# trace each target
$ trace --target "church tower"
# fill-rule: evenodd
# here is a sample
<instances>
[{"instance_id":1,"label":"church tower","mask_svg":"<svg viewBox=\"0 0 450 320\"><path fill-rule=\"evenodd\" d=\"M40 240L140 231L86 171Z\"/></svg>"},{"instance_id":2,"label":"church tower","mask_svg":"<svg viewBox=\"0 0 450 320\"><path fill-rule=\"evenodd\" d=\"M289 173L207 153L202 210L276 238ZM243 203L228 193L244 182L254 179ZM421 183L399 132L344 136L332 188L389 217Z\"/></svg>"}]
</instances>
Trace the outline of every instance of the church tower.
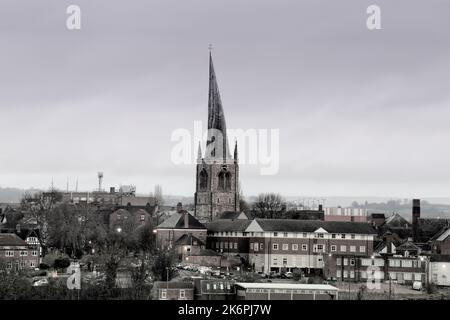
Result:
<instances>
[{"instance_id":1,"label":"church tower","mask_svg":"<svg viewBox=\"0 0 450 320\"><path fill-rule=\"evenodd\" d=\"M225 117L224 114L211 54L210 51L209 72L209 89L208 112L208 133L205 154L203 158L201 146L199 144L196 171L195 214L195 216L202 222L207 222L218 218L224 211L239 211L239 167L238 162L237 141L235 145L233 158L231 158L227 137Z\"/></svg>"}]
</instances>

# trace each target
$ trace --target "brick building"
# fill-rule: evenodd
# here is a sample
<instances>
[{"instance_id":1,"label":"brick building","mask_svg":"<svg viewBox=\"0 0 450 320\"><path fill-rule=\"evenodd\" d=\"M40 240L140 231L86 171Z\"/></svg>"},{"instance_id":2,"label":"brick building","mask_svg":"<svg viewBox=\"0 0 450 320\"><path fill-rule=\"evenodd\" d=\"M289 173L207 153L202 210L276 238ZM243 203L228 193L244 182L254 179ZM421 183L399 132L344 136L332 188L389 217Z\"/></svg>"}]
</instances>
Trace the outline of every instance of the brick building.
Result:
<instances>
[{"instance_id":1,"label":"brick building","mask_svg":"<svg viewBox=\"0 0 450 320\"><path fill-rule=\"evenodd\" d=\"M172 281L167 282L163 281L158 281L154 283L152 291L153 291L153 296L155 300L194 300L194 285L192 282Z\"/></svg>"},{"instance_id":2,"label":"brick building","mask_svg":"<svg viewBox=\"0 0 450 320\"><path fill-rule=\"evenodd\" d=\"M253 220L237 220L231 221L219 220L208 224L208 239L207 246L212 249L217 250L229 255L238 255L249 263L257 272L284 271L291 271L298 268L307 274L335 273L336 260L346 257L364 257L372 255L373 243L376 232L368 223L344 222L331 222L315 220L263 219L255 219Z\"/></svg>"},{"instance_id":3,"label":"brick building","mask_svg":"<svg viewBox=\"0 0 450 320\"><path fill-rule=\"evenodd\" d=\"M193 216L186 211L179 213L175 213L156 227L156 239L158 247L162 249L168 249L173 248L178 250L182 247L189 246L190 250L196 250L194 247L201 249L206 242L207 231L206 227Z\"/></svg>"},{"instance_id":4,"label":"brick building","mask_svg":"<svg viewBox=\"0 0 450 320\"><path fill-rule=\"evenodd\" d=\"M35 245L29 245L17 235L12 233L0 233L0 269L11 271L16 271L24 269L33 269L39 267L39 248Z\"/></svg>"}]
</instances>

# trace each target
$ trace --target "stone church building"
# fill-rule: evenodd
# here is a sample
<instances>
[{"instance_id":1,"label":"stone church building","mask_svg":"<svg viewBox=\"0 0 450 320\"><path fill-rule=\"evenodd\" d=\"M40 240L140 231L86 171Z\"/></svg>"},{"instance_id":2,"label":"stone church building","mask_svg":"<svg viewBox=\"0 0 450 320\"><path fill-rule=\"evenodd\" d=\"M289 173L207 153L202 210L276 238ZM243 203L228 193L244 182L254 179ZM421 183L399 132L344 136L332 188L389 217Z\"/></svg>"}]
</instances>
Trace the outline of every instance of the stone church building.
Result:
<instances>
[{"instance_id":1,"label":"stone church building","mask_svg":"<svg viewBox=\"0 0 450 320\"><path fill-rule=\"evenodd\" d=\"M208 135L204 157L201 148L199 144L196 172L195 213L196 218L203 222L208 222L218 218L225 212L235 212L239 211L239 170L238 160L237 141L234 147L234 153L232 158L231 155L227 138L226 123L211 54L210 52L209 79L208 122Z\"/></svg>"}]
</instances>

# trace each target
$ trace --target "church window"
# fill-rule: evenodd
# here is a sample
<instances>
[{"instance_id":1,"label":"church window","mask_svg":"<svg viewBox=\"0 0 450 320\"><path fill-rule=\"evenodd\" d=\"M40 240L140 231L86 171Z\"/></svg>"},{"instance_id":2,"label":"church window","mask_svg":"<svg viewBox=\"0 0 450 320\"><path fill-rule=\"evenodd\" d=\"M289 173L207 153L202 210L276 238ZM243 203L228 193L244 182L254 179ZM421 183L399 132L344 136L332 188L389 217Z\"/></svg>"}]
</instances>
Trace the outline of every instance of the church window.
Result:
<instances>
[{"instance_id":1,"label":"church window","mask_svg":"<svg viewBox=\"0 0 450 320\"><path fill-rule=\"evenodd\" d=\"M205 169L202 169L200 173L199 178L200 181L199 186L200 190L205 191L207 189L207 185L208 175Z\"/></svg>"},{"instance_id":2,"label":"church window","mask_svg":"<svg viewBox=\"0 0 450 320\"><path fill-rule=\"evenodd\" d=\"M227 191L231 190L231 176L230 172L229 172L224 169L219 173L218 178L219 178L218 183L218 189L221 190L225 190Z\"/></svg>"}]
</instances>

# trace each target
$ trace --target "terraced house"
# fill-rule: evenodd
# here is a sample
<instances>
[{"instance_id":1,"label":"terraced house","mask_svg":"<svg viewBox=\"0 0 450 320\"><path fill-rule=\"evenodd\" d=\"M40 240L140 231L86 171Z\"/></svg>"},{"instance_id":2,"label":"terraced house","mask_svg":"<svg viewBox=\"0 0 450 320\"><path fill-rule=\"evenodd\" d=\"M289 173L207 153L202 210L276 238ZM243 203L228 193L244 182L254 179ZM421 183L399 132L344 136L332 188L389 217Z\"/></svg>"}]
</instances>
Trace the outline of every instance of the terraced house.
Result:
<instances>
[{"instance_id":1,"label":"terraced house","mask_svg":"<svg viewBox=\"0 0 450 320\"><path fill-rule=\"evenodd\" d=\"M208 241L207 246L212 249L230 255L238 255L249 263L257 272L284 271L291 271L296 268L300 269L306 274L322 274L336 277L338 272L338 265L343 265L344 260L350 263L359 257L370 257L373 252L373 243L376 232L370 224L354 222L343 222L312 220L266 219L256 219L252 220L217 220L208 224Z\"/></svg>"}]
</instances>

